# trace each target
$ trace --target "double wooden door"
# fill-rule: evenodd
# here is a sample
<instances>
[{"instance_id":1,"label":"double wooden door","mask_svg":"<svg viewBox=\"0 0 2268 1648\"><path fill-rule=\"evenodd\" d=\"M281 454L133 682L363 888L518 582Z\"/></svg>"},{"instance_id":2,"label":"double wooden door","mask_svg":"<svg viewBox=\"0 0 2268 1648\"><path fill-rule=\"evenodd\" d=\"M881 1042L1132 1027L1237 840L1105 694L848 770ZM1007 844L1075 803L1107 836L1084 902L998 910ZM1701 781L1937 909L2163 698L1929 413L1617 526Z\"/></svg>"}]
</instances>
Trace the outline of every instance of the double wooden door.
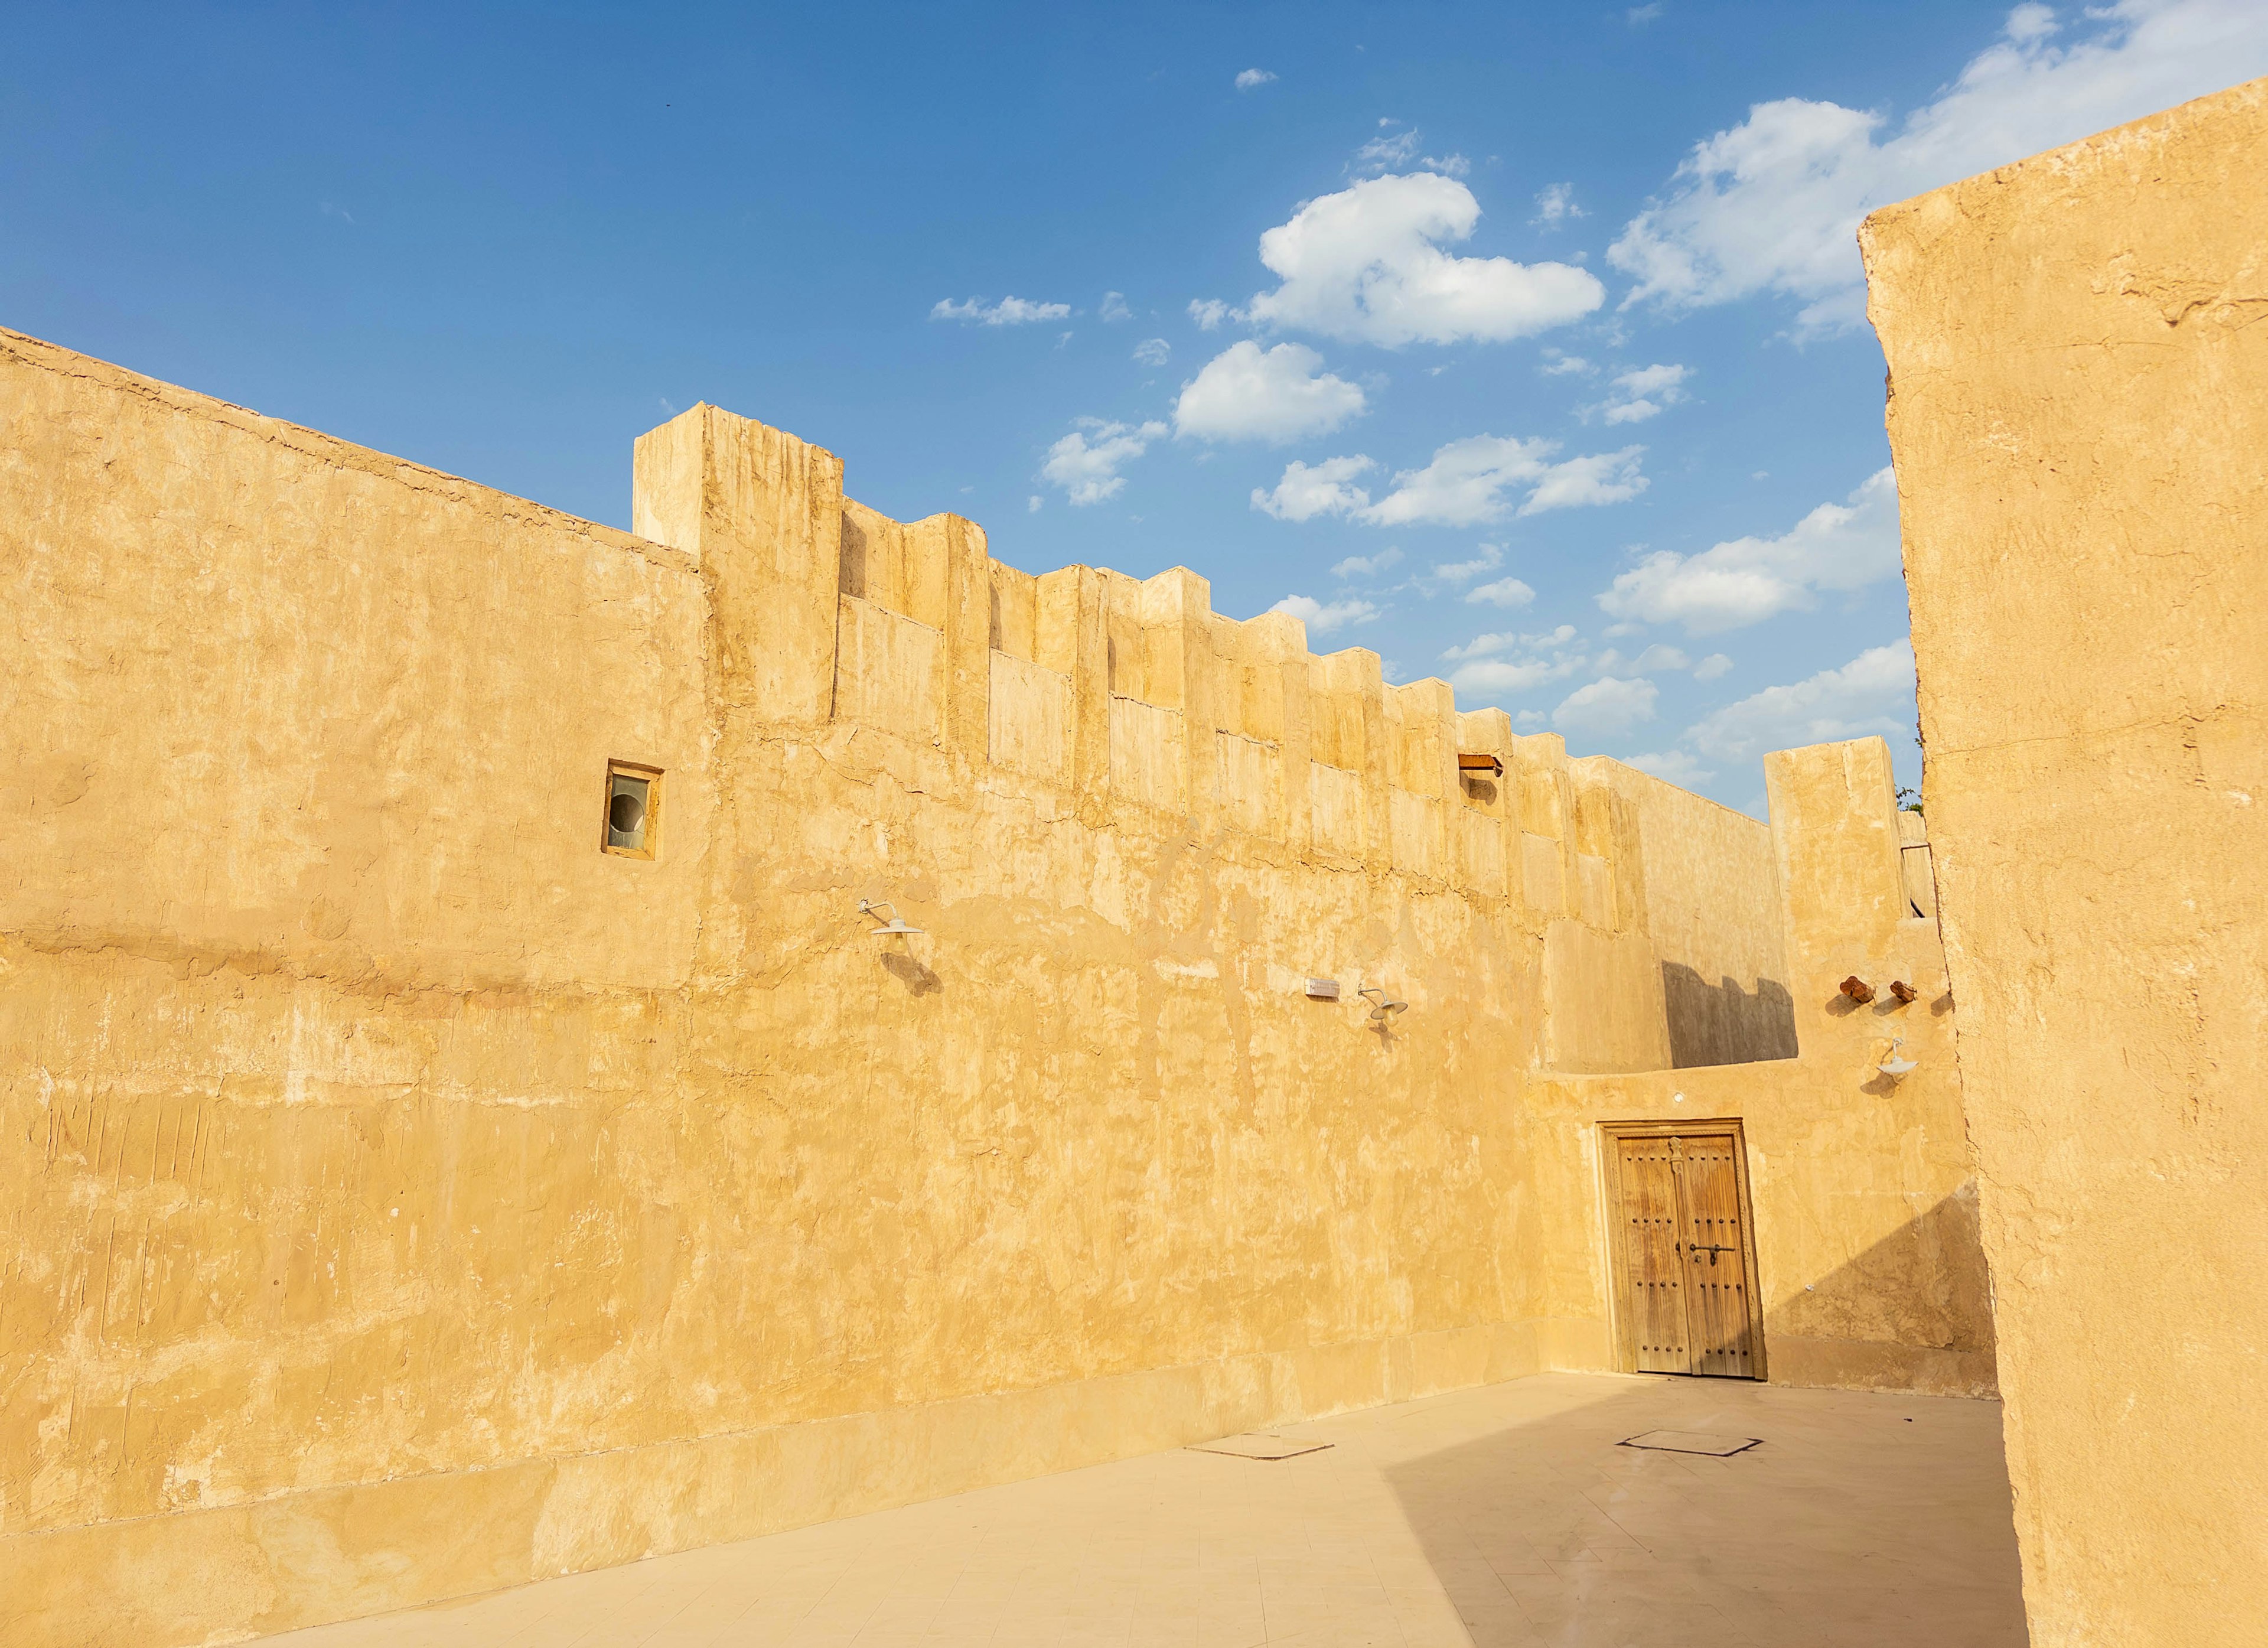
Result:
<instances>
[{"instance_id":1,"label":"double wooden door","mask_svg":"<svg viewBox=\"0 0 2268 1648\"><path fill-rule=\"evenodd\" d=\"M1667 1129L1659 1124L1609 1125L1607 1142L1614 1210L1613 1252L1624 1365L1633 1371L1742 1378L1763 1378L1761 1321L1754 1282L1742 1142L1736 1122Z\"/></svg>"}]
</instances>

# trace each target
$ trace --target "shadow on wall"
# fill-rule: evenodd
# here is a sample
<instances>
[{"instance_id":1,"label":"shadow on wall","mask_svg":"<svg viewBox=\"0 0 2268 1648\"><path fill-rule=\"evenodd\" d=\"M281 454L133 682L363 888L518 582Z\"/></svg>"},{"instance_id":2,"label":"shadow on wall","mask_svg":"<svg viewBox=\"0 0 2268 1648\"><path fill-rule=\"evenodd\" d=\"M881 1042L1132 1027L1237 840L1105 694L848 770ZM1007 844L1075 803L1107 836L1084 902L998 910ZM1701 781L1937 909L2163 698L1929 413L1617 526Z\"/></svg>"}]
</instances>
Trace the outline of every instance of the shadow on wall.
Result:
<instances>
[{"instance_id":1,"label":"shadow on wall","mask_svg":"<svg viewBox=\"0 0 2268 1648\"><path fill-rule=\"evenodd\" d=\"M1431 1564L1478 1648L1498 1644L1960 1644L1973 1648L2023 1648L2027 1636L1998 1403L1940 1397L1786 1390L1739 1380L1648 1376L1608 1400L1569 1405L1482 1438L1388 1467L1387 1475ZM1761 1445L1727 1458L1620 1447L1624 1438L1659 1428L1762 1438Z\"/></svg>"},{"instance_id":2,"label":"shadow on wall","mask_svg":"<svg viewBox=\"0 0 2268 1648\"><path fill-rule=\"evenodd\" d=\"M1767 1301L1764 1318L1768 1367L1773 1383L1882 1390L1919 1387L1954 1395L1992 1397L1997 1391L1995 1343L1974 1179L1810 1283Z\"/></svg>"},{"instance_id":3,"label":"shadow on wall","mask_svg":"<svg viewBox=\"0 0 2268 1648\"><path fill-rule=\"evenodd\" d=\"M1730 976L1712 986L1691 967L1664 961L1661 969L1673 1069L1794 1058L1799 1053L1793 996L1785 986L1772 980L1758 980L1755 993L1747 992Z\"/></svg>"}]
</instances>

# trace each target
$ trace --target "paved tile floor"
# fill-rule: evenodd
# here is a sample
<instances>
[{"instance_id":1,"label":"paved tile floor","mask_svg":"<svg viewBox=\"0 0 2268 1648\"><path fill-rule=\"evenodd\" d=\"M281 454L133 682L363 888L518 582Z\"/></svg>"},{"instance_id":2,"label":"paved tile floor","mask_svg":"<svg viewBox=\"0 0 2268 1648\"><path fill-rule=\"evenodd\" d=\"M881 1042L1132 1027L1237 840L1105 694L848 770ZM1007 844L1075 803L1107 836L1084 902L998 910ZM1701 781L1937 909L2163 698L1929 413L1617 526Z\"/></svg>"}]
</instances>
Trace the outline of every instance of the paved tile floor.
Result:
<instances>
[{"instance_id":1,"label":"paved tile floor","mask_svg":"<svg viewBox=\"0 0 2268 1648\"><path fill-rule=\"evenodd\" d=\"M270 1638L291 1648L805 1648L1107 1644L1226 1648L1246 1644L1553 1645L1557 1648L1836 1648L1897 1644L2021 1648L2026 1639L1996 1403L1786 1389L1727 1381L1553 1374L1285 1428L1335 1446L1273 1462L1180 1450L742 1542L546 1582L477 1600ZM1727 1458L1629 1449L1620 1440L1657 1428L1759 1437L1762 1445Z\"/></svg>"}]
</instances>

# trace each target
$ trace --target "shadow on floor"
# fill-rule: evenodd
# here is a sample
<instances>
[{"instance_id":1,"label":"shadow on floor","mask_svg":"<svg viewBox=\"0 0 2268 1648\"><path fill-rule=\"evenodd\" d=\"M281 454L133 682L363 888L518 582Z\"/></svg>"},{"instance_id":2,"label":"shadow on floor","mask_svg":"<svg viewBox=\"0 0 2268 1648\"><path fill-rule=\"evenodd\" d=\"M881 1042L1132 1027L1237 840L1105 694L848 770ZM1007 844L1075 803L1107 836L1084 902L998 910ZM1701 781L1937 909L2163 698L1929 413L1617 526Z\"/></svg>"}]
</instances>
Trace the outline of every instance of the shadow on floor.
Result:
<instances>
[{"instance_id":1,"label":"shadow on floor","mask_svg":"<svg viewBox=\"0 0 2268 1648\"><path fill-rule=\"evenodd\" d=\"M1730 1379L1631 1377L1625 1390L1388 1467L1388 1480L1476 1648L1550 1644L1563 1648L2022 1648L2027 1637L1997 1403L1976 1400L1791 1389ZM1727 1458L1631 1449L1624 1438L1659 1428L1760 1438L1761 1445Z\"/></svg>"}]
</instances>

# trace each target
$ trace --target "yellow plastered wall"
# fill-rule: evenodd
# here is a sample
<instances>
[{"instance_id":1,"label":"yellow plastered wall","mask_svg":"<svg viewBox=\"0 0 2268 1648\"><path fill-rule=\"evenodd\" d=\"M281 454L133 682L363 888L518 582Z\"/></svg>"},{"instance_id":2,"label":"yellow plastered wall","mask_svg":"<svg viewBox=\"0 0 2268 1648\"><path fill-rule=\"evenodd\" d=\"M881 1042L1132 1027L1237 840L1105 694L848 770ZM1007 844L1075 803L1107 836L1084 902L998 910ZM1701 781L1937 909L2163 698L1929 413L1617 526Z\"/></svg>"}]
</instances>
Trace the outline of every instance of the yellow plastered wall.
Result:
<instances>
[{"instance_id":1,"label":"yellow plastered wall","mask_svg":"<svg viewBox=\"0 0 2268 1648\"><path fill-rule=\"evenodd\" d=\"M1653 914L1729 897L1741 911L1686 926L1674 955L1715 977L1756 976L1786 875L1762 824L1738 830L1705 897L1646 843L1651 790L1426 683L1387 685L1371 652L1310 656L1295 619L1220 617L1195 574L1015 573L957 516L896 524L844 498L840 460L781 431L703 406L639 440L632 537L0 333L0 553L18 651L0 688L9 804L0 811L0 1193L11 1247L0 1320L0 1637L29 1644L180 1644L366 1614L1551 1365L1608 1365L1595 1268L1601 1219L1522 1119L1536 1103L1642 1109L1671 1053ZM656 857L599 850L607 761L662 769ZM1849 1182L1933 1196L1934 1173L1872 1145ZM1840 1235L1786 1262L1832 1263L1855 1225L1831 1204L1810 1217ZM883 901L918 934L881 938L858 901ZM1498 755L1502 779L1460 774L1460 750ZM1361 985L1411 1004L1376 1026Z\"/></svg>"},{"instance_id":2,"label":"yellow plastered wall","mask_svg":"<svg viewBox=\"0 0 2268 1648\"><path fill-rule=\"evenodd\" d=\"M1890 363L1889 424L1898 475L1928 769L1929 818L1994 1287L2010 1468L2034 1644L2248 1644L2268 1639L2268 1412L2257 1388L2268 1338L2268 1119L2257 1070L2268 1038L2268 81L2257 81L1877 213L1865 227L1872 317Z\"/></svg>"},{"instance_id":3,"label":"yellow plastered wall","mask_svg":"<svg viewBox=\"0 0 2268 1648\"><path fill-rule=\"evenodd\" d=\"M1602 1231L1600 1122L1739 1118L1746 1143L1769 1376L1776 1382L1984 1397L1995 1390L1993 1337L1953 1038L1953 1004L1934 920L1914 916L1906 895L1889 748L1873 739L1775 754L1765 760L1780 905L1773 965L1789 1017L1782 1034L1795 1057L1616 1075L1534 1075L1515 1120L1546 1230ZM1544 1249L1551 1333L1564 1365L1616 1365L1607 1244L1562 1239ZM1652 794L1660 781L1628 774L1673 827L1692 829L1704 801ZM1720 870L1666 897L1657 878L1648 891L1670 909L1724 887ZM1874 988L1873 1002L1855 1004L1838 987L1854 975ZM1734 929L1721 953L1737 963L1756 941ZM1895 1049L1918 1066L1900 1078L1881 1071ZM1889 988L1895 981L1913 988L1915 1000L1902 1003Z\"/></svg>"}]
</instances>

